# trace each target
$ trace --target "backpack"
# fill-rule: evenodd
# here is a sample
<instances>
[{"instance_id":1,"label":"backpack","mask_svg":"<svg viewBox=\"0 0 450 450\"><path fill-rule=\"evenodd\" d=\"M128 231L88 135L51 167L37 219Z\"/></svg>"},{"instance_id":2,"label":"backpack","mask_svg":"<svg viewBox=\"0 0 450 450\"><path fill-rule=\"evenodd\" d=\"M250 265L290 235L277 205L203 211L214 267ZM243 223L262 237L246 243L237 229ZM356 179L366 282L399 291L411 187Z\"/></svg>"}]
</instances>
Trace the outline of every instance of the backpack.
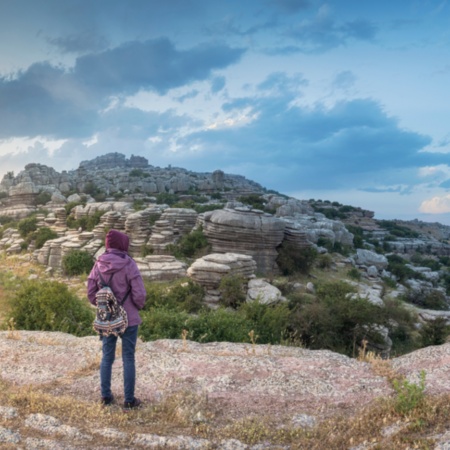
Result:
<instances>
[{"instance_id":1,"label":"backpack","mask_svg":"<svg viewBox=\"0 0 450 450\"><path fill-rule=\"evenodd\" d=\"M114 274L111 275L107 283L104 280L99 271L97 271L101 283L101 287L96 294L96 316L93 323L93 328L100 337L107 337L111 335L119 336L122 335L128 326L128 319L127 314L123 306L131 290L131 286L130 288L121 302L119 302L110 287L111 280Z\"/></svg>"}]
</instances>

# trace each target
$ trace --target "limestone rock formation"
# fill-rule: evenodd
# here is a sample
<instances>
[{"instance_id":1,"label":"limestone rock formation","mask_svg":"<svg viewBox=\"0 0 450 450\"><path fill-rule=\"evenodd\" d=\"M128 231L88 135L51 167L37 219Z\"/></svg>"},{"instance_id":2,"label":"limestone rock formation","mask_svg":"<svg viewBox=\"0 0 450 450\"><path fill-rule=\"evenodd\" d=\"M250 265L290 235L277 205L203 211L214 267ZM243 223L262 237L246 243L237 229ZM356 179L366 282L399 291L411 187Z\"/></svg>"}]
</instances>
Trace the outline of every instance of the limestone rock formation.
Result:
<instances>
[{"instance_id":1,"label":"limestone rock formation","mask_svg":"<svg viewBox=\"0 0 450 450\"><path fill-rule=\"evenodd\" d=\"M220 301L220 293L218 289L221 281L224 276L228 275L242 277L245 281L254 276L256 268L256 264L252 257L248 255L233 253L213 253L196 260L187 270L187 275L205 288L206 292L204 300L207 305L211 307L217 307Z\"/></svg>"},{"instance_id":2,"label":"limestone rock formation","mask_svg":"<svg viewBox=\"0 0 450 450\"><path fill-rule=\"evenodd\" d=\"M282 242L284 235L285 224L282 220L260 211L240 208L235 210L229 209L211 211L204 214L204 233L212 247L212 252L223 253L230 252L251 255L257 264L258 271L265 273L276 271L276 259L278 254L276 249Z\"/></svg>"},{"instance_id":3,"label":"limestone rock formation","mask_svg":"<svg viewBox=\"0 0 450 450\"><path fill-rule=\"evenodd\" d=\"M386 269L388 265L388 260L384 255L378 254L372 251L364 249L358 249L355 257L355 261L357 265L366 266L374 266L381 270Z\"/></svg>"}]
</instances>

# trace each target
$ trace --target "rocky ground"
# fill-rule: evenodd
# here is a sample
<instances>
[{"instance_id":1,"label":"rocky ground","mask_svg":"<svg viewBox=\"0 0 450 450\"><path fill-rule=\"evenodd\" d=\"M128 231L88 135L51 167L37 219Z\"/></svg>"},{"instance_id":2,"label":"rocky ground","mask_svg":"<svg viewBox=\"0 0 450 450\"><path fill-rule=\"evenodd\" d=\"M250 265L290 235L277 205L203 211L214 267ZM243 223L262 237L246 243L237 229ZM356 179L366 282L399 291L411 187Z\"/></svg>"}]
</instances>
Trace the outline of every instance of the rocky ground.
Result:
<instances>
[{"instance_id":1,"label":"rocky ground","mask_svg":"<svg viewBox=\"0 0 450 450\"><path fill-rule=\"evenodd\" d=\"M79 338L58 332L5 331L0 333L1 381L11 394L0 396L0 448L28 449L131 448L239 449L288 448L268 444L248 445L231 438L212 440L193 434L192 430L208 425L221 429L232 423L255 418L269 417L273 427L314 427L327 417L354 413L379 398L394 394L390 384L371 364L327 351L313 351L292 347L221 343L202 344L180 340L164 340L153 342L139 342L137 350L137 395L145 402L143 410L167 408L168 399L178 398L176 412L190 426L156 431L154 424L143 416L132 416L141 424L135 432L124 431L119 422L115 428L88 420L91 409L99 401L99 384L98 365L101 352L100 343L96 337ZM426 370L426 393L431 395L450 392L450 343L436 347L429 347L392 360L391 365L397 372L405 374L410 382L417 382L421 370ZM63 415L64 419L50 415L44 405L41 410L36 405L38 397L36 392L58 398L62 402L78 402L86 408L86 421L72 413ZM121 364L119 355L113 373L113 389L118 403L123 402ZM441 432L433 449L442 450L450 447L450 438ZM368 450L371 446L353 447ZM112 411L121 411L117 404Z\"/></svg>"}]
</instances>

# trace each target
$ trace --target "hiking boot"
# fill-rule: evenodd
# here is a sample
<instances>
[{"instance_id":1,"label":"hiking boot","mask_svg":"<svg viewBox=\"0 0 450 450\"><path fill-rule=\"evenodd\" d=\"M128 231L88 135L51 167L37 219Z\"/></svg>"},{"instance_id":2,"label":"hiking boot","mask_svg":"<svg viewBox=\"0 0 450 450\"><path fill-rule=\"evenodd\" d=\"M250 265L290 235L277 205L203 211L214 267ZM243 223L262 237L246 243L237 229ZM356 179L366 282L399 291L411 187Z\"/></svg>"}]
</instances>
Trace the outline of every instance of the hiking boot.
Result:
<instances>
[{"instance_id":1,"label":"hiking boot","mask_svg":"<svg viewBox=\"0 0 450 450\"><path fill-rule=\"evenodd\" d=\"M140 399L136 398L134 398L132 402L124 402L124 411L128 411L134 409L136 409L140 407L142 403Z\"/></svg>"},{"instance_id":2,"label":"hiking boot","mask_svg":"<svg viewBox=\"0 0 450 450\"><path fill-rule=\"evenodd\" d=\"M108 406L114 403L114 397L112 394L111 397L102 397L101 400L101 404L104 406Z\"/></svg>"}]
</instances>

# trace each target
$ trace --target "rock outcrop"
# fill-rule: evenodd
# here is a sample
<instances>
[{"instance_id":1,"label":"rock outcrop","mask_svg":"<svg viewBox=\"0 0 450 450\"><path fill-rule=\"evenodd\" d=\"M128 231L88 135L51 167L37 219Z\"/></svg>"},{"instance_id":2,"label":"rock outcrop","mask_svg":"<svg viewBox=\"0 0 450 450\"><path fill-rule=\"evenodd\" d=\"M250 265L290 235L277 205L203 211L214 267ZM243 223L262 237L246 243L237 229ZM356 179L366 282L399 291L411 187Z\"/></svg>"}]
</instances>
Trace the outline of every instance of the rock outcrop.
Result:
<instances>
[{"instance_id":1,"label":"rock outcrop","mask_svg":"<svg viewBox=\"0 0 450 450\"><path fill-rule=\"evenodd\" d=\"M268 273L276 271L277 248L282 242L284 235L285 224L282 220L257 210L240 208L235 210L230 209L216 210L204 214L204 233L214 252L221 253L231 252L249 255L256 261L258 271L262 273Z\"/></svg>"},{"instance_id":2,"label":"rock outcrop","mask_svg":"<svg viewBox=\"0 0 450 450\"><path fill-rule=\"evenodd\" d=\"M213 308L218 307L220 300L220 295L219 286L222 279L227 275L232 276L241 277L245 282L254 276L256 268L256 264L252 257L248 255L232 253L221 253L215 254L213 253L196 260L187 270L187 275L205 288L206 294L203 301L209 306Z\"/></svg>"}]
</instances>

